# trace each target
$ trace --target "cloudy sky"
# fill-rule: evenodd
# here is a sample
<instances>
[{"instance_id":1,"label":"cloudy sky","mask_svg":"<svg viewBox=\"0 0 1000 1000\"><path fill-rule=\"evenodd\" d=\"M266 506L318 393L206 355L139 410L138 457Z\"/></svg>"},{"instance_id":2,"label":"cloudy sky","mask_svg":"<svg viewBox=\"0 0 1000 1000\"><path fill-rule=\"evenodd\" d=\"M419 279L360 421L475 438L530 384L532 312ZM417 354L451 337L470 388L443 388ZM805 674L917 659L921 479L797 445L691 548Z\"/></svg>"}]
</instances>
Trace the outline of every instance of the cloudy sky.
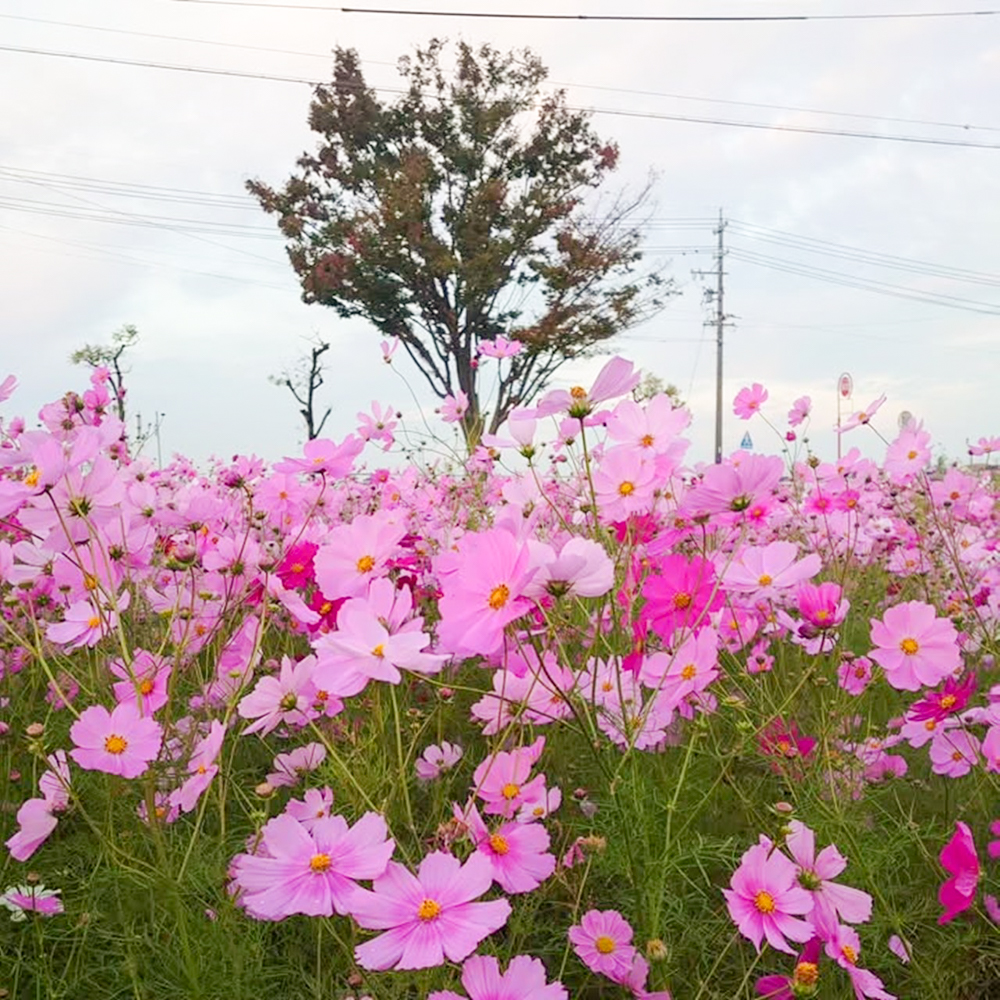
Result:
<instances>
[{"instance_id":1,"label":"cloudy sky","mask_svg":"<svg viewBox=\"0 0 1000 1000\"><path fill-rule=\"evenodd\" d=\"M429 412L434 403L404 359L392 370L382 363L375 330L302 301L276 230L242 188L248 177L279 184L314 140L306 125L310 87L265 77L324 80L336 45L358 49L370 85L396 85L395 60L434 35L507 47L531 45L574 106L594 108L596 129L621 146L618 185L637 185L654 170L656 206L646 236L649 255L664 259L682 292L659 317L619 338L617 350L678 387L695 411L693 459L711 458L716 356L698 269L712 269L713 230L720 208L726 219L726 312L733 315L725 353L726 451L736 447L747 426L733 418L728 403L743 384L764 382L777 420L802 393L815 398L814 446L832 454L837 376L851 371L858 407L886 391L884 431L891 434L903 409L927 421L938 452L960 458L969 439L1000 431L1000 198L1000 16L722 23L553 22L430 17L165 0L9 0L0 9L0 87L6 96L0 123L0 377L14 371L22 385L4 411L33 415L41 404L86 380L68 361L69 352L130 322L141 330L129 378L131 402L148 419L161 412L163 453L180 450L198 459L246 451L272 458L297 450L303 436L292 400L266 378L294 361L315 333L332 342L324 399L334 410L327 431L339 439L374 398L402 409L417 429L413 391ZM958 11L978 6L962 0L702 0L613 3L609 0L399 0L387 6L459 11L707 15ZM603 361L596 359L562 370L556 385L587 381ZM756 448L771 448L763 427L750 427Z\"/></svg>"}]
</instances>

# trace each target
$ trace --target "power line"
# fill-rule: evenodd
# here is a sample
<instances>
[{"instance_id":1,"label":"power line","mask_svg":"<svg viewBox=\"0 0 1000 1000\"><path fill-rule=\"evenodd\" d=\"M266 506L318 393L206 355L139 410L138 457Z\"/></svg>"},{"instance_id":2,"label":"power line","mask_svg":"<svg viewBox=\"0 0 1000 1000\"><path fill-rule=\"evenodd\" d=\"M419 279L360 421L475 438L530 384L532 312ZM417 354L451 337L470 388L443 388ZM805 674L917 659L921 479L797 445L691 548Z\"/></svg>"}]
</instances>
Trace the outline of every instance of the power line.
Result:
<instances>
[{"instance_id":1,"label":"power line","mask_svg":"<svg viewBox=\"0 0 1000 1000\"><path fill-rule=\"evenodd\" d=\"M566 105L568 110L591 114L640 119L702 124L757 130L898 142L910 144L989 149L1000 149L1000 144L979 142L971 140L955 140L922 136L898 135L851 130L752 122L695 116L571 105ZM156 62L4 45L0 45L0 51L5 51L135 67L151 68L169 71L300 84L314 87L321 85L318 81L303 78ZM381 93L403 94L410 92L399 87L371 87Z\"/></svg>"},{"instance_id":2,"label":"power line","mask_svg":"<svg viewBox=\"0 0 1000 1000\"><path fill-rule=\"evenodd\" d=\"M306 4L286 4L245 0L174 0L174 2L210 5L277 9L324 10L336 13L483 19L563 21L695 23L841 21L957 18L997 15L1000 10L939 11L935 12L884 12L859 14L712 15L644 15L524 13L514 12L452 11L425 9L361 8Z\"/></svg>"},{"instance_id":3,"label":"power line","mask_svg":"<svg viewBox=\"0 0 1000 1000\"><path fill-rule=\"evenodd\" d=\"M550 80L553 86L586 89L695 102L868 120L892 123L956 129L964 131L1000 131L1000 127L854 112L738 100L573 82ZM244 44L239 43L147 32L16 15L0 14L0 18L131 36L214 46L329 60L332 52L320 53ZM395 68L397 64L389 61L365 59L364 63Z\"/></svg>"},{"instance_id":4,"label":"power line","mask_svg":"<svg viewBox=\"0 0 1000 1000\"><path fill-rule=\"evenodd\" d=\"M931 276L949 278L972 284L1000 286L1000 275L937 264L917 259L882 253L760 226L735 220L730 220L734 228L746 237L775 245L862 263Z\"/></svg>"},{"instance_id":5,"label":"power line","mask_svg":"<svg viewBox=\"0 0 1000 1000\"><path fill-rule=\"evenodd\" d=\"M879 281L861 278L840 272L804 265L731 246L728 252L736 259L769 269L811 278L846 287L850 287L895 297L987 315L1000 315L1000 305L961 298L943 293L932 293Z\"/></svg>"}]
</instances>

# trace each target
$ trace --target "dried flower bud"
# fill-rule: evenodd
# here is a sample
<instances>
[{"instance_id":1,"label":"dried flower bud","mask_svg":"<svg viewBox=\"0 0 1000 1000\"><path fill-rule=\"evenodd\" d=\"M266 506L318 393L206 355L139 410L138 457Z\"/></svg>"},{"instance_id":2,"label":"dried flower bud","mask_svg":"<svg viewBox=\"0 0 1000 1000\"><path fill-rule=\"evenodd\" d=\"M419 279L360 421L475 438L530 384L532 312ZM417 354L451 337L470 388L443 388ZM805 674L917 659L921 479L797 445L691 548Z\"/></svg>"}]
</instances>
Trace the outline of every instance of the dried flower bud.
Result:
<instances>
[{"instance_id":1,"label":"dried flower bud","mask_svg":"<svg viewBox=\"0 0 1000 1000\"><path fill-rule=\"evenodd\" d=\"M651 961L664 961L668 956L668 950L664 942L660 938L648 940L645 949L646 957Z\"/></svg>"},{"instance_id":2,"label":"dried flower bud","mask_svg":"<svg viewBox=\"0 0 1000 1000\"><path fill-rule=\"evenodd\" d=\"M256 786L255 793L258 797L266 799L272 796L275 790L269 783L265 781Z\"/></svg>"},{"instance_id":3,"label":"dried flower bud","mask_svg":"<svg viewBox=\"0 0 1000 1000\"><path fill-rule=\"evenodd\" d=\"M45 729L43 724L39 722L35 722L27 725L25 732L28 737L32 739L36 739L40 737L44 734Z\"/></svg>"}]
</instances>

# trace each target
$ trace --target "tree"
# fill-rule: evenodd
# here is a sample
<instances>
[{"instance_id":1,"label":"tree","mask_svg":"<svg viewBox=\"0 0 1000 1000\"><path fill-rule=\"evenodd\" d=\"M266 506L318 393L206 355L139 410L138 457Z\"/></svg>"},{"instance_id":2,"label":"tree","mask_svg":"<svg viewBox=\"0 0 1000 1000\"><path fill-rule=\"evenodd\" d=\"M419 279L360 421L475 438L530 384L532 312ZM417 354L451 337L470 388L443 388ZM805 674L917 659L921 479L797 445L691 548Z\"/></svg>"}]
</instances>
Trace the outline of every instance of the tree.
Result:
<instances>
[{"instance_id":1,"label":"tree","mask_svg":"<svg viewBox=\"0 0 1000 1000\"><path fill-rule=\"evenodd\" d=\"M86 345L70 354L70 362L77 365L84 364L93 369L106 368L109 374L108 383L114 400L116 414L124 424L126 411L125 402L126 391L125 376L130 370L123 367L123 355L138 342L139 334L135 325L126 324L112 334L110 345Z\"/></svg>"},{"instance_id":2,"label":"tree","mask_svg":"<svg viewBox=\"0 0 1000 1000\"><path fill-rule=\"evenodd\" d=\"M331 345L317 337L308 354L299 359L294 369L269 378L273 384L286 387L291 393L298 405L307 429L307 439L311 441L318 437L331 413L332 408L328 407L320 420L316 423L315 393L323 384L323 371L325 366L321 358Z\"/></svg>"},{"instance_id":3,"label":"tree","mask_svg":"<svg viewBox=\"0 0 1000 1000\"><path fill-rule=\"evenodd\" d=\"M407 86L398 99L384 103L364 81L356 51L336 49L333 82L316 87L308 123L319 139L317 152L300 157L297 172L278 190L257 179L247 185L267 213L276 215L306 302L332 306L342 318L364 317L385 336L398 338L439 399L463 391L470 401L462 426L471 448L485 428L495 432L513 406L528 404L563 363L586 354L657 309L672 286L655 270L640 272L639 231L634 221L649 191L614 198L596 215L588 211L589 196L618 164L618 148L595 135L586 114L568 109L564 92L542 93L546 70L535 54L458 44L450 80L443 65L444 42L434 40L398 65ZM477 379L477 345L501 334L522 344L522 352L505 363L492 413L485 413Z\"/></svg>"}]
</instances>

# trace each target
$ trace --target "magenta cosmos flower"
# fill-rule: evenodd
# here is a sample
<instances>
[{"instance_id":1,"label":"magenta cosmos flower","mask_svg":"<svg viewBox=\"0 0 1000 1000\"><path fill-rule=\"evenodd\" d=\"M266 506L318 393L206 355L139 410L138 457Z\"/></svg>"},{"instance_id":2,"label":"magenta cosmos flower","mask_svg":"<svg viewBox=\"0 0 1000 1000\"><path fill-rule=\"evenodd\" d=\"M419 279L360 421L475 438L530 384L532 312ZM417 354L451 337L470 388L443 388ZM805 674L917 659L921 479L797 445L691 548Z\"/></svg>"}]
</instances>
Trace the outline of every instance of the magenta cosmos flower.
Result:
<instances>
[{"instance_id":1,"label":"magenta cosmos flower","mask_svg":"<svg viewBox=\"0 0 1000 1000\"><path fill-rule=\"evenodd\" d=\"M372 879L382 874L394 850L394 842L388 838L385 820L376 813L368 812L351 829L341 815L318 820L309 831L298 820L287 814L276 817L264 826L261 844L263 851L255 855L241 855L234 859L235 883L243 892L241 900L250 916L277 921L293 914L316 916L346 915L349 911L357 879Z\"/></svg>"},{"instance_id":2,"label":"magenta cosmos flower","mask_svg":"<svg viewBox=\"0 0 1000 1000\"><path fill-rule=\"evenodd\" d=\"M158 757L162 742L162 727L154 720L140 715L134 703L126 702L117 705L112 712L99 705L92 706L84 711L71 727L70 736L76 746L69 754L79 766L88 770L98 770L128 778L138 777L146 771L149 763Z\"/></svg>"},{"instance_id":3,"label":"magenta cosmos flower","mask_svg":"<svg viewBox=\"0 0 1000 1000\"><path fill-rule=\"evenodd\" d=\"M938 924L946 924L973 904L980 875L980 867L972 834L968 825L957 820L955 833L939 854L939 858L942 865L951 875L939 888L938 898L945 911L938 918Z\"/></svg>"},{"instance_id":4,"label":"magenta cosmos flower","mask_svg":"<svg viewBox=\"0 0 1000 1000\"><path fill-rule=\"evenodd\" d=\"M505 973L501 974L497 958L477 955L467 959L463 967L462 984L470 1000L566 1000L568 995L565 987L557 981L547 985L545 967L539 959L521 955L512 958ZM447 990L434 992L426 1000L466 1000L460 994Z\"/></svg>"},{"instance_id":5,"label":"magenta cosmos flower","mask_svg":"<svg viewBox=\"0 0 1000 1000\"><path fill-rule=\"evenodd\" d=\"M770 975L759 978L755 984L755 991L767 1000L795 1000L796 996L809 996L808 990L815 987L819 978L819 965L821 954L821 940L815 936L806 944L799 955L791 977L780 975Z\"/></svg>"},{"instance_id":6,"label":"magenta cosmos flower","mask_svg":"<svg viewBox=\"0 0 1000 1000\"><path fill-rule=\"evenodd\" d=\"M723 891L731 917L739 930L760 951L762 940L766 937L773 948L794 955L786 937L803 944L813 937L814 931L811 924L795 916L810 913L813 908L813 896L797 884L798 870L792 862L768 843L762 842L746 850L731 880L731 888Z\"/></svg>"},{"instance_id":7,"label":"magenta cosmos flower","mask_svg":"<svg viewBox=\"0 0 1000 1000\"><path fill-rule=\"evenodd\" d=\"M581 961L592 971L605 975L617 982L623 981L629 974L636 951L632 944L633 930L629 923L615 910L604 911L590 910L583 917L579 925L572 926L568 932L568 937Z\"/></svg>"},{"instance_id":8,"label":"magenta cosmos flower","mask_svg":"<svg viewBox=\"0 0 1000 1000\"><path fill-rule=\"evenodd\" d=\"M933 687L956 672L961 665L956 629L948 619L938 618L933 606L917 601L911 601L896 605L885 612L882 621L871 619L871 639L876 647L869 655L882 666L889 684L900 690L916 691L922 686Z\"/></svg>"},{"instance_id":9,"label":"magenta cosmos flower","mask_svg":"<svg viewBox=\"0 0 1000 1000\"><path fill-rule=\"evenodd\" d=\"M649 621L653 629L665 642L669 642L677 629L691 629L707 622L708 615L722 606L724 595L719 588L713 564L696 556L689 561L683 555L673 554L665 557L658 567L659 575L651 575L644 581L642 592L647 602L642 612L642 617Z\"/></svg>"},{"instance_id":10,"label":"magenta cosmos flower","mask_svg":"<svg viewBox=\"0 0 1000 1000\"><path fill-rule=\"evenodd\" d=\"M474 853L464 864L444 852L435 852L423 858L416 876L398 863L390 862L383 874L374 880L373 891L357 889L351 901L351 914L362 927L386 932L355 948L355 958L362 968L381 971L392 968L400 970L427 968L442 964L447 959L456 963L468 957L484 938L504 926L511 911L510 903L503 899L484 902L473 902L489 889L493 879L492 866L484 854Z\"/></svg>"}]
</instances>

